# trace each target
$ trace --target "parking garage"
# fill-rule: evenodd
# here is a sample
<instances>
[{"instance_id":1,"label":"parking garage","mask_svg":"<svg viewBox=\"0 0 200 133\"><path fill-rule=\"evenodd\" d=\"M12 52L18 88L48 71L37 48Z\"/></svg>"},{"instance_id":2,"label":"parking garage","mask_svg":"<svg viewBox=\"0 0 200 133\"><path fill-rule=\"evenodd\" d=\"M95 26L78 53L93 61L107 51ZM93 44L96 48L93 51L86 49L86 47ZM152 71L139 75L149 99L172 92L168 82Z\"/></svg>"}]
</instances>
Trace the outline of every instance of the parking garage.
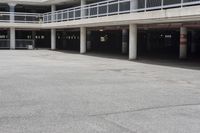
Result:
<instances>
[{"instance_id":1,"label":"parking garage","mask_svg":"<svg viewBox=\"0 0 200 133\"><path fill-rule=\"evenodd\" d=\"M192 22L170 22L138 24L125 24L117 25L113 23L114 27L112 24L101 26L94 26L90 25L78 27L76 26L73 28L65 26L66 27L52 28L53 27L43 29L39 28L7 28L1 29L0 47L3 48L17 49L26 48L31 45L34 48L43 48L50 49L80 51L80 53L92 52L105 54L104 53L123 55L129 55L129 59L134 59L142 57L150 57L179 58L183 59L188 58L198 58L199 48L199 24L191 21ZM81 1L81 5L87 5L84 10L80 7L73 7L79 4L75 2L70 4L45 6L45 5L36 6L19 4L1 4L2 11L9 11L12 13L0 15L0 19L9 19L10 24L14 22L19 23L25 22L28 23L36 23L41 24L54 23L58 24L63 21L69 21L92 18L126 14L130 12L139 12L154 11L162 9L162 10L174 8L181 8L191 6L190 2L195 6L199 4L196 0L180 2L176 0L172 2L165 0L157 2L149 0L139 1L137 2L128 0L126 1L120 1L115 0L111 1L103 1L99 3L94 3ZM32 13L26 16L28 14L20 14L20 12ZM19 12L19 14L12 14L13 12Z\"/></svg>"}]
</instances>

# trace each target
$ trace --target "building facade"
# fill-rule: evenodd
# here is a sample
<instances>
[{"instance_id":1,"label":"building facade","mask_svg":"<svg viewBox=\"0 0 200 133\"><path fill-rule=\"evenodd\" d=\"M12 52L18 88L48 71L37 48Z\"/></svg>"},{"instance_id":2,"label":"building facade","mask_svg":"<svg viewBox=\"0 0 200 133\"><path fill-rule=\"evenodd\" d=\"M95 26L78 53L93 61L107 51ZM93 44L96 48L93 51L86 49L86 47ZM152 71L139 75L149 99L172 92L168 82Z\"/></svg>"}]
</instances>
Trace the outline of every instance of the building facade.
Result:
<instances>
[{"instance_id":1,"label":"building facade","mask_svg":"<svg viewBox=\"0 0 200 133\"><path fill-rule=\"evenodd\" d=\"M17 49L48 48L54 50L58 49L65 50L78 50L82 54L91 51L99 52L118 53L128 55L130 60L135 59L140 55L150 54L167 55L176 57L183 59L193 55L197 56L200 50L200 34L199 30L200 26L200 0L55 0L1 0L0 3L0 49Z\"/></svg>"}]
</instances>

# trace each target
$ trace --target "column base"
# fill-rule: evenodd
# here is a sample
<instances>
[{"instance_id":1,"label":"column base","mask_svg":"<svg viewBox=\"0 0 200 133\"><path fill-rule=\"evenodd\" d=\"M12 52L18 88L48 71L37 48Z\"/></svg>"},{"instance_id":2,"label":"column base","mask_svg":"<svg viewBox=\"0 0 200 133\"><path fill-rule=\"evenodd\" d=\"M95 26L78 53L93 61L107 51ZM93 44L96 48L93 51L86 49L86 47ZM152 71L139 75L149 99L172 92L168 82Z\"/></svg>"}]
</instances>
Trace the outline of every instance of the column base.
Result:
<instances>
[{"instance_id":1,"label":"column base","mask_svg":"<svg viewBox=\"0 0 200 133\"><path fill-rule=\"evenodd\" d=\"M182 59L186 59L187 57L187 46L185 45L180 45L180 53L179 58Z\"/></svg>"}]
</instances>

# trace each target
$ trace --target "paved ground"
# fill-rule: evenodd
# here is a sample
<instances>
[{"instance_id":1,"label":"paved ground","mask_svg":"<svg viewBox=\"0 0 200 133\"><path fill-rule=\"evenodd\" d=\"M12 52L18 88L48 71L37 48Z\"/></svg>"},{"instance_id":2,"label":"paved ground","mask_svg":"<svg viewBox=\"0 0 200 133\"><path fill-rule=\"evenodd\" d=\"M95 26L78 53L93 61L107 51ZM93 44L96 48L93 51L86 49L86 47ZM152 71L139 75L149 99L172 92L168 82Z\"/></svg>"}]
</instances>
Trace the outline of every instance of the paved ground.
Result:
<instances>
[{"instance_id":1,"label":"paved ground","mask_svg":"<svg viewBox=\"0 0 200 133\"><path fill-rule=\"evenodd\" d=\"M146 62L133 62L122 59L116 59L70 53L56 52L44 50L34 51L0 51L0 133L200 133L200 72L198 68L194 69L190 68L186 69L184 68L144 63Z\"/></svg>"}]
</instances>

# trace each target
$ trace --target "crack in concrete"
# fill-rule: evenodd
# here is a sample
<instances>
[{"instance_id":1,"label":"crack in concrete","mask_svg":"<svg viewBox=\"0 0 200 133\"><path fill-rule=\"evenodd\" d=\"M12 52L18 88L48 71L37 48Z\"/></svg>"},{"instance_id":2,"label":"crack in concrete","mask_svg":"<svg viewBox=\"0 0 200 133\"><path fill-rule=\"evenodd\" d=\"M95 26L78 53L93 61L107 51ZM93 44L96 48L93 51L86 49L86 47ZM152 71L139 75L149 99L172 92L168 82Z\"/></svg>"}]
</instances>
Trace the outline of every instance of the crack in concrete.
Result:
<instances>
[{"instance_id":1,"label":"crack in concrete","mask_svg":"<svg viewBox=\"0 0 200 133\"><path fill-rule=\"evenodd\" d=\"M130 133L138 133L136 131L132 131L132 130L121 125L115 122L102 117L98 117L98 118L102 119L108 123L112 124L116 126L121 129Z\"/></svg>"},{"instance_id":2,"label":"crack in concrete","mask_svg":"<svg viewBox=\"0 0 200 133\"><path fill-rule=\"evenodd\" d=\"M105 116L119 114L127 113L138 112L144 111L155 110L163 109L172 108L180 107L193 106L200 106L200 103L195 103L193 104L188 104L174 105L162 106L152 107L137 109L132 109L125 111L112 112L108 113L97 114L87 115L90 116Z\"/></svg>"}]
</instances>

